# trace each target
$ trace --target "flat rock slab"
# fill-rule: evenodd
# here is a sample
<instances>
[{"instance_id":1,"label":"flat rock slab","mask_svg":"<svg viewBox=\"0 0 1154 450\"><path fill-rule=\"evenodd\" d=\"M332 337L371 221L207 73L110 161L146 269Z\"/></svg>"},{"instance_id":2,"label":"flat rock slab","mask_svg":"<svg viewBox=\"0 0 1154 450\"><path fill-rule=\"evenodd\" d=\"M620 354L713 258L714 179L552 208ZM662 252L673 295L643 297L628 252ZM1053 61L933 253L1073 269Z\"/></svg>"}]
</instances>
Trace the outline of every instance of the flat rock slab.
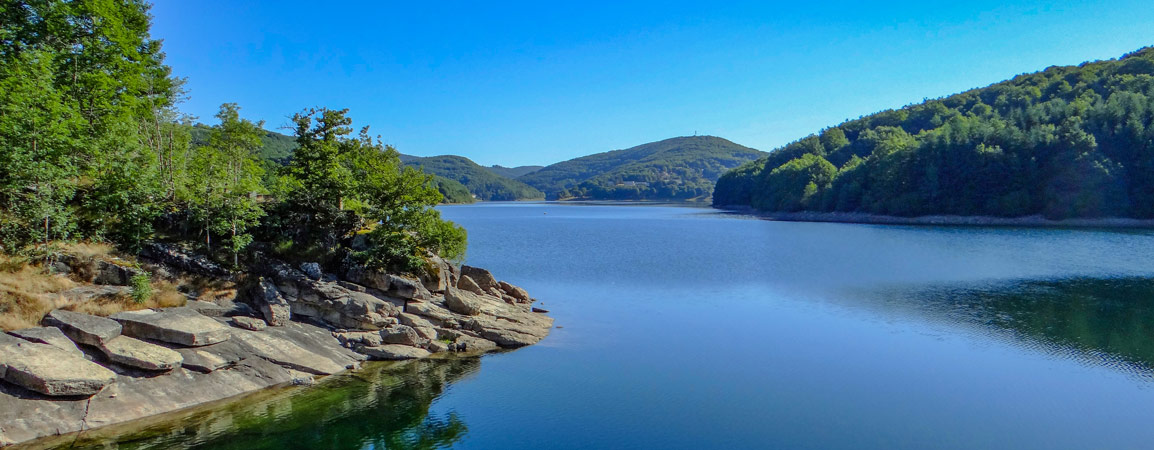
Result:
<instances>
[{"instance_id":1,"label":"flat rock slab","mask_svg":"<svg viewBox=\"0 0 1154 450\"><path fill-rule=\"evenodd\" d=\"M113 362L128 366L147 370L162 371L168 371L180 367L183 361L182 355L176 351L127 336L120 336L107 342L98 348Z\"/></svg>"},{"instance_id":2,"label":"flat rock slab","mask_svg":"<svg viewBox=\"0 0 1154 450\"><path fill-rule=\"evenodd\" d=\"M229 339L230 335L228 327L189 308L169 308L160 310L149 310L122 312L110 317L123 326L123 334L142 339L149 339L186 346L202 346L218 343Z\"/></svg>"},{"instance_id":3,"label":"flat rock slab","mask_svg":"<svg viewBox=\"0 0 1154 450\"><path fill-rule=\"evenodd\" d=\"M233 339L238 341L248 351L262 358L280 365L304 372L317 375L329 375L345 370L345 367L324 356L306 349L289 340L280 338L264 333L235 329L233 333Z\"/></svg>"},{"instance_id":4,"label":"flat rock slab","mask_svg":"<svg viewBox=\"0 0 1154 450\"><path fill-rule=\"evenodd\" d=\"M75 356L83 358L84 354L76 345L73 341L66 336L59 328L51 327L33 327L8 332L10 334L28 341L33 342L50 345L65 351Z\"/></svg>"},{"instance_id":5,"label":"flat rock slab","mask_svg":"<svg viewBox=\"0 0 1154 450\"><path fill-rule=\"evenodd\" d=\"M63 331L69 338L78 343L94 346L98 346L120 335L122 330L121 325L115 321L110 319L76 312L61 310L53 310L44 317L43 325L56 327Z\"/></svg>"},{"instance_id":6,"label":"flat rock slab","mask_svg":"<svg viewBox=\"0 0 1154 450\"><path fill-rule=\"evenodd\" d=\"M430 352L424 349L405 345L393 344L387 344L374 347L362 347L358 349L360 353L364 354L375 360L402 360L423 358L429 356Z\"/></svg>"},{"instance_id":7,"label":"flat rock slab","mask_svg":"<svg viewBox=\"0 0 1154 450\"><path fill-rule=\"evenodd\" d=\"M0 334L0 375L5 381L32 391L51 396L92 396L115 381L116 375L110 370L52 345L31 342L5 335Z\"/></svg>"},{"instance_id":8,"label":"flat rock slab","mask_svg":"<svg viewBox=\"0 0 1154 450\"><path fill-rule=\"evenodd\" d=\"M237 327L253 331L260 331L265 329L268 325L264 320L250 317L236 316L231 318L230 323Z\"/></svg>"},{"instance_id":9,"label":"flat rock slab","mask_svg":"<svg viewBox=\"0 0 1154 450\"><path fill-rule=\"evenodd\" d=\"M203 373L209 373L229 366L237 362L235 359L231 360L221 355L198 348L175 349L183 357L182 366L188 369Z\"/></svg>"}]
</instances>

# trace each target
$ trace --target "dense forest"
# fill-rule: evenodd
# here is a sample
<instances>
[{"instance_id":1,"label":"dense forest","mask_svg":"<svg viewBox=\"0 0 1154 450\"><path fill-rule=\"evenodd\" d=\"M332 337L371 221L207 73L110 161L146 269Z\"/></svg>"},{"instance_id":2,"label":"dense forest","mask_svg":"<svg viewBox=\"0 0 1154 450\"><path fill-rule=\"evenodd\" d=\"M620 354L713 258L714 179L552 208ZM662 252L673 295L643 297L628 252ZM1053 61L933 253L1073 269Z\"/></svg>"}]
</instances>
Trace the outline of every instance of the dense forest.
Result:
<instances>
[{"instance_id":1,"label":"dense forest","mask_svg":"<svg viewBox=\"0 0 1154 450\"><path fill-rule=\"evenodd\" d=\"M109 1L0 0L0 253L50 259L55 243L82 240L110 242L129 252L154 239L194 245L223 262L241 265L250 246L259 243L280 254L308 254L322 262L349 257L370 266L413 272L420 270L429 251L450 258L464 254L465 230L440 218L433 206L443 200L429 176L401 164L397 151L373 138L366 127L355 133L346 110L318 108L304 110L291 118L294 131L291 143L262 129L263 124L242 118L238 104L222 104L213 126L196 126L178 108L182 83L165 64L160 42L150 36L149 5L142 0ZM349 244L359 234L365 243L354 248Z\"/></svg>"},{"instance_id":2,"label":"dense forest","mask_svg":"<svg viewBox=\"0 0 1154 450\"><path fill-rule=\"evenodd\" d=\"M599 153L554 164L523 176L519 180L545 192L549 199L645 200L686 200L707 198L712 194L715 181L726 171L766 154L711 135L673 138L621 150Z\"/></svg>"},{"instance_id":3,"label":"dense forest","mask_svg":"<svg viewBox=\"0 0 1154 450\"><path fill-rule=\"evenodd\" d=\"M719 181L713 200L715 206L750 206L763 211L839 211L905 216L936 215L1043 216L1053 219L1114 216L1154 219L1154 48L1146 48L1115 59L1047 69L989 86L895 110L888 110L846 122L798 140L725 174Z\"/></svg>"},{"instance_id":4,"label":"dense forest","mask_svg":"<svg viewBox=\"0 0 1154 450\"><path fill-rule=\"evenodd\" d=\"M487 201L539 200L545 198L544 194L540 191L519 181L513 180L497 174L465 157L450 155L427 157L421 157L402 155L402 159L407 166L413 167L434 175L458 182L462 185L478 200Z\"/></svg>"},{"instance_id":5,"label":"dense forest","mask_svg":"<svg viewBox=\"0 0 1154 450\"><path fill-rule=\"evenodd\" d=\"M514 179L537 171L543 168L545 166L526 166L506 167L499 165L485 167L490 171L501 176Z\"/></svg>"}]
</instances>

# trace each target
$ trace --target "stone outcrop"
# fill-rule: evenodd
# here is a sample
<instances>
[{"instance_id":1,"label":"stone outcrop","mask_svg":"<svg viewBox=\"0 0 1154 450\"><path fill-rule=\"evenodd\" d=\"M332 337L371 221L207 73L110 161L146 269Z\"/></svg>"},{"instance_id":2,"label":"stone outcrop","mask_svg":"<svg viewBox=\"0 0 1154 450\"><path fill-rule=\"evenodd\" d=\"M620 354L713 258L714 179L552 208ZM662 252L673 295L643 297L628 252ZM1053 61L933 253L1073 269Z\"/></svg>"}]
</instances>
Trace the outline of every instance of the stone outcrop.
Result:
<instances>
[{"instance_id":1,"label":"stone outcrop","mask_svg":"<svg viewBox=\"0 0 1154 450\"><path fill-rule=\"evenodd\" d=\"M122 330L121 325L114 320L65 310L53 310L43 318L43 325L58 328L74 342L92 346L98 346L120 335Z\"/></svg>"},{"instance_id":2,"label":"stone outcrop","mask_svg":"<svg viewBox=\"0 0 1154 450\"><path fill-rule=\"evenodd\" d=\"M217 278L230 280L234 277L230 271L200 255L191 255L179 247L170 244L150 243L142 247L141 256L145 258L156 262L185 272Z\"/></svg>"},{"instance_id":3,"label":"stone outcrop","mask_svg":"<svg viewBox=\"0 0 1154 450\"><path fill-rule=\"evenodd\" d=\"M0 334L0 378L9 383L47 396L90 396L99 392L115 380L115 372L52 345L26 341L16 337Z\"/></svg>"},{"instance_id":4,"label":"stone outcrop","mask_svg":"<svg viewBox=\"0 0 1154 450\"><path fill-rule=\"evenodd\" d=\"M51 327L34 327L8 332L12 335L28 341L50 345L57 348L65 351L75 356L83 358L84 354L76 345L73 341L66 336L59 328Z\"/></svg>"},{"instance_id":5,"label":"stone outcrop","mask_svg":"<svg viewBox=\"0 0 1154 450\"><path fill-rule=\"evenodd\" d=\"M309 384L314 376L330 375L358 366L362 360L401 360L423 358L446 352L478 354L502 348L516 348L541 341L552 327L552 319L532 311L532 299L522 288L497 280L486 270L468 266L461 268L435 257L431 272L417 279L354 267L342 268L344 280L322 272L318 264L291 265L271 260L261 264L266 278L246 279L248 287L239 300L252 305L252 309L226 298L228 304L195 301L186 307L124 312L105 318L56 309L46 316L42 326L0 335L0 404L0 442L22 442L36 437L116 423L224 398L278 384ZM228 273L173 247L155 246L147 252L157 260L199 274ZM51 400L38 395L75 397Z\"/></svg>"},{"instance_id":6,"label":"stone outcrop","mask_svg":"<svg viewBox=\"0 0 1154 450\"><path fill-rule=\"evenodd\" d=\"M229 339L228 327L189 308L168 308L160 311L149 310L131 311L116 314L110 317L121 324L124 335L186 346L200 346L214 344Z\"/></svg>"},{"instance_id":7,"label":"stone outcrop","mask_svg":"<svg viewBox=\"0 0 1154 450\"><path fill-rule=\"evenodd\" d=\"M111 362L145 370L156 371L169 371L181 366L183 358L179 352L130 337L121 335L104 343L98 347Z\"/></svg>"}]
</instances>

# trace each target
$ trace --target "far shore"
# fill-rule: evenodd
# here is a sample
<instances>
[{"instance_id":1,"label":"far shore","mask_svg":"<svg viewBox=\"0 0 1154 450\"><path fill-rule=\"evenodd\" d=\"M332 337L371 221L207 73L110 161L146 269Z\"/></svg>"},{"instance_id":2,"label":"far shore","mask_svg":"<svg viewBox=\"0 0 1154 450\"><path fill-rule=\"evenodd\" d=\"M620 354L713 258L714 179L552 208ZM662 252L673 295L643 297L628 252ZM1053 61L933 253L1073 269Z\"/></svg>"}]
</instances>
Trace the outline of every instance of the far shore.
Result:
<instances>
[{"instance_id":1,"label":"far shore","mask_svg":"<svg viewBox=\"0 0 1154 450\"><path fill-rule=\"evenodd\" d=\"M715 208L732 212L753 215L770 220L796 222L822 222L897 225L997 226L1062 228L1130 228L1135 229L1154 228L1154 220L1113 217L1095 218L1077 218L1058 220L1048 219L1040 215L1016 217L936 215L909 217L880 215L864 213L832 212L771 212L761 211L745 206L716 206Z\"/></svg>"}]
</instances>

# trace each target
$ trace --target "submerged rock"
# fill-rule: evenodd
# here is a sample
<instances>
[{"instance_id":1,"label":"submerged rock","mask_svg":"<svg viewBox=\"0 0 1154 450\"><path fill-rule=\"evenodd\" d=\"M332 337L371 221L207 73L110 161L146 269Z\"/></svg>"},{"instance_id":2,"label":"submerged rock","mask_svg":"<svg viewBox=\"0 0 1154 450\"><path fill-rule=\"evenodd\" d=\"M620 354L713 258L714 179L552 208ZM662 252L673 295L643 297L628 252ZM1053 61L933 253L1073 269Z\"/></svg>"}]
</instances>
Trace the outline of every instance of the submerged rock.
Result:
<instances>
[{"instance_id":1,"label":"submerged rock","mask_svg":"<svg viewBox=\"0 0 1154 450\"><path fill-rule=\"evenodd\" d=\"M53 310L45 316L42 322L44 325L58 328L74 342L87 345L98 346L120 335L123 327L115 321L110 319L76 312L61 310Z\"/></svg>"},{"instance_id":2,"label":"submerged rock","mask_svg":"<svg viewBox=\"0 0 1154 450\"><path fill-rule=\"evenodd\" d=\"M187 346L200 346L214 344L228 339L230 335L228 327L189 308L167 308L160 310L146 310L123 312L110 317L121 324L123 328L123 334L142 339L147 339Z\"/></svg>"}]
</instances>

